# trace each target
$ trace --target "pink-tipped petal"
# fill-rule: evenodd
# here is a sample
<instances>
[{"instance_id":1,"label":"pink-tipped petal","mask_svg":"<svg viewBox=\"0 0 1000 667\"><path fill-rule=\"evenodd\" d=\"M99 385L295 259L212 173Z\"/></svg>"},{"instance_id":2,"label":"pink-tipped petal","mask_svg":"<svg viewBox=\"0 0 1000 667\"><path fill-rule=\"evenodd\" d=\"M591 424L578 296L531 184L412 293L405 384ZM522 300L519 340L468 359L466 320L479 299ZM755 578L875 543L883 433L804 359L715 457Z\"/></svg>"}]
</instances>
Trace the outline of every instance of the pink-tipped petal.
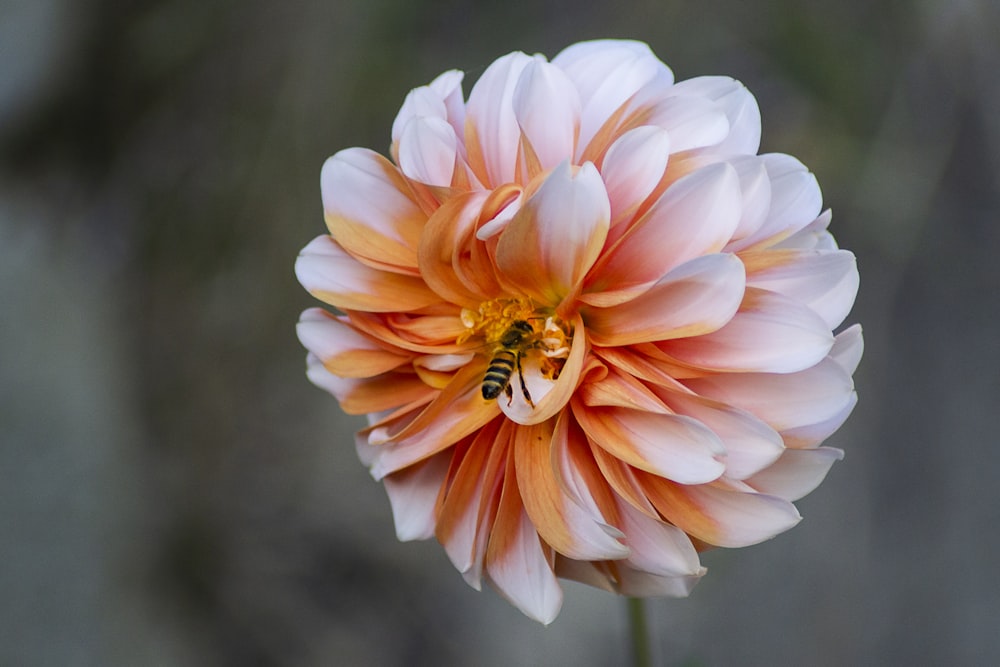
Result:
<instances>
[{"instance_id":1,"label":"pink-tipped petal","mask_svg":"<svg viewBox=\"0 0 1000 667\"><path fill-rule=\"evenodd\" d=\"M587 407L574 401L573 412L580 425L591 440L612 455L635 467L684 484L701 484L718 478L725 470L725 448L719 438L701 423L688 417L670 414L660 414L614 407Z\"/></svg>"},{"instance_id":2,"label":"pink-tipped petal","mask_svg":"<svg viewBox=\"0 0 1000 667\"><path fill-rule=\"evenodd\" d=\"M609 148L602 163L601 170L611 204L611 228L628 220L635 212L639 206L652 192L663 176L670 154L670 137L666 130L653 126L641 126L623 134Z\"/></svg>"},{"instance_id":3,"label":"pink-tipped petal","mask_svg":"<svg viewBox=\"0 0 1000 667\"><path fill-rule=\"evenodd\" d=\"M379 270L362 264L349 254L329 236L319 236L302 250L295 264L295 270L298 280L313 296L333 306L346 310L359 310L373 312L403 312L421 309L441 301L440 297L430 290L421 278L413 276Z\"/></svg>"},{"instance_id":4,"label":"pink-tipped petal","mask_svg":"<svg viewBox=\"0 0 1000 667\"><path fill-rule=\"evenodd\" d=\"M643 86L655 79L667 85L673 81L672 71L657 58L645 43L627 40L596 40L572 45L553 58L552 63L562 69L573 82L578 90L582 106L582 120L579 141L580 150L586 147L593 137L612 114Z\"/></svg>"},{"instance_id":5,"label":"pink-tipped petal","mask_svg":"<svg viewBox=\"0 0 1000 667\"><path fill-rule=\"evenodd\" d=\"M663 342L657 346L671 357L691 366L710 370L740 372L792 373L811 367L826 357L833 344L833 337L826 323L812 310L785 296L763 290L747 288L740 310L726 325L709 334Z\"/></svg>"},{"instance_id":6,"label":"pink-tipped petal","mask_svg":"<svg viewBox=\"0 0 1000 667\"><path fill-rule=\"evenodd\" d=\"M813 367L794 373L784 374L762 373L736 373L718 374L685 380L684 384L697 393L747 410L780 432L790 429L820 423L837 416L855 399L853 383L850 376L835 361L825 359Z\"/></svg>"},{"instance_id":7,"label":"pink-tipped petal","mask_svg":"<svg viewBox=\"0 0 1000 667\"><path fill-rule=\"evenodd\" d=\"M515 285L527 296L540 303L557 306L582 279L599 254L608 231L610 216L610 205L604 185L595 167L589 162L576 170L565 161L552 172L534 195L528 199L501 234L496 248L496 263L506 280Z\"/></svg>"},{"instance_id":8,"label":"pink-tipped petal","mask_svg":"<svg viewBox=\"0 0 1000 667\"><path fill-rule=\"evenodd\" d=\"M844 454L842 450L828 447L807 450L789 449L772 465L746 480L749 485L761 492L791 501L796 501L812 492L823 480L834 463L843 459Z\"/></svg>"},{"instance_id":9,"label":"pink-tipped petal","mask_svg":"<svg viewBox=\"0 0 1000 667\"><path fill-rule=\"evenodd\" d=\"M449 466L450 453L444 452L412 466L388 476L383 480L391 505L397 537L401 541L423 540L433 536L435 527L435 509L437 500Z\"/></svg>"},{"instance_id":10,"label":"pink-tipped petal","mask_svg":"<svg viewBox=\"0 0 1000 667\"><path fill-rule=\"evenodd\" d=\"M542 170L547 170L573 157L580 120L580 101L576 90L572 83L560 69L540 56L535 56L523 70L515 87L512 99L513 111L522 132Z\"/></svg>"},{"instance_id":11,"label":"pink-tipped petal","mask_svg":"<svg viewBox=\"0 0 1000 667\"><path fill-rule=\"evenodd\" d=\"M845 250L822 251L818 250L770 250L742 253L741 257L747 267L748 285L780 293L808 306L822 318L830 329L836 327L844 320L854 304L859 284L859 277L854 254Z\"/></svg>"},{"instance_id":12,"label":"pink-tipped petal","mask_svg":"<svg viewBox=\"0 0 1000 667\"><path fill-rule=\"evenodd\" d=\"M377 153L366 149L353 148L341 151L328 159L323 166L320 179L325 218L329 230L338 243L353 255L375 263L406 268L416 268L416 251L426 216L408 193L408 185L393 164Z\"/></svg>"},{"instance_id":13,"label":"pink-tipped petal","mask_svg":"<svg viewBox=\"0 0 1000 667\"><path fill-rule=\"evenodd\" d=\"M731 320L739 308L744 295L745 276L742 262L732 254L712 254L691 260L671 271L650 288L631 300L606 308L594 307L584 310L589 333L594 344L604 346L619 346L706 334L718 330Z\"/></svg>"},{"instance_id":14,"label":"pink-tipped petal","mask_svg":"<svg viewBox=\"0 0 1000 667\"><path fill-rule=\"evenodd\" d=\"M671 92L676 95L700 97L717 103L728 119L729 132L725 139L712 147L713 152L725 155L741 154L754 155L758 152L761 136L761 118L759 108L754 97L742 83L729 77L719 76L702 76L676 83Z\"/></svg>"},{"instance_id":15,"label":"pink-tipped petal","mask_svg":"<svg viewBox=\"0 0 1000 667\"><path fill-rule=\"evenodd\" d=\"M652 285L675 267L696 257L717 252L725 246L739 222L741 213L741 198L739 180L734 169L726 163L707 166L679 179L673 183L643 216L637 220L595 267L587 282L586 292L618 291L631 287Z\"/></svg>"},{"instance_id":16,"label":"pink-tipped petal","mask_svg":"<svg viewBox=\"0 0 1000 667\"><path fill-rule=\"evenodd\" d=\"M471 90L466 108L465 142L471 166L481 181L489 186L495 187L514 180L517 152L520 139L520 129L513 111L512 100L515 88L522 72L533 59L522 52L514 52L497 60L488 67Z\"/></svg>"},{"instance_id":17,"label":"pink-tipped petal","mask_svg":"<svg viewBox=\"0 0 1000 667\"><path fill-rule=\"evenodd\" d=\"M562 605L562 592L552 568L554 552L541 541L536 530L523 506L517 487L513 467L509 460L498 511L486 553L486 568L490 580L501 595L530 618L547 625L555 619Z\"/></svg>"},{"instance_id":18,"label":"pink-tipped petal","mask_svg":"<svg viewBox=\"0 0 1000 667\"><path fill-rule=\"evenodd\" d=\"M370 377L390 371L410 361L413 357L400 350L392 350L361 333L343 321L321 309L314 308L303 311L296 329L298 338L304 347L318 357L330 372L345 378L359 378Z\"/></svg>"},{"instance_id":19,"label":"pink-tipped petal","mask_svg":"<svg viewBox=\"0 0 1000 667\"><path fill-rule=\"evenodd\" d=\"M715 487L707 485L685 486L644 474L644 485L648 496L666 519L693 537L713 545L733 548L753 545L771 538L791 528L801 520L799 513L789 501L774 496Z\"/></svg>"},{"instance_id":20,"label":"pink-tipped petal","mask_svg":"<svg viewBox=\"0 0 1000 667\"><path fill-rule=\"evenodd\" d=\"M419 116L410 120L403 129L399 142L398 151L400 169L408 178L427 185L446 187L451 185L456 163L458 147L458 140L452 127L447 121L441 118Z\"/></svg>"}]
</instances>

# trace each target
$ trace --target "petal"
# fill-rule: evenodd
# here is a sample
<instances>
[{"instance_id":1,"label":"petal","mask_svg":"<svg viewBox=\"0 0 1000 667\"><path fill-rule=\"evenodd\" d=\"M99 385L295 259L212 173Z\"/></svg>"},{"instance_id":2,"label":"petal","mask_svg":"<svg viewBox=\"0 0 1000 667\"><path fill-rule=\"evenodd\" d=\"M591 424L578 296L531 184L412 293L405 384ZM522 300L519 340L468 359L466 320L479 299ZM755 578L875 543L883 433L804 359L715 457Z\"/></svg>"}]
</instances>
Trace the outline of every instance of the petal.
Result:
<instances>
[{"instance_id":1,"label":"petal","mask_svg":"<svg viewBox=\"0 0 1000 667\"><path fill-rule=\"evenodd\" d=\"M842 450L826 447L806 450L789 449L771 466L746 480L749 485L761 492L783 498L789 501L795 501L812 492L823 480L835 462L843 459L844 454Z\"/></svg>"},{"instance_id":2,"label":"petal","mask_svg":"<svg viewBox=\"0 0 1000 667\"><path fill-rule=\"evenodd\" d=\"M401 140L405 126L415 118L422 117L435 118L446 120L448 113L444 100L439 91L429 86L421 86L412 90L407 94L401 107L394 120L391 131L392 144L396 144Z\"/></svg>"},{"instance_id":3,"label":"petal","mask_svg":"<svg viewBox=\"0 0 1000 667\"><path fill-rule=\"evenodd\" d=\"M385 477L383 481L391 504L397 537L401 541L422 540L433 536L435 527L435 510L449 466L450 453L445 452Z\"/></svg>"},{"instance_id":4,"label":"petal","mask_svg":"<svg viewBox=\"0 0 1000 667\"><path fill-rule=\"evenodd\" d=\"M470 165L481 182L489 187L495 187L514 180L517 152L521 133L513 110L512 101L515 88L522 72L532 59L523 53L514 52L495 61L488 67L471 90L466 108L465 141Z\"/></svg>"},{"instance_id":5,"label":"petal","mask_svg":"<svg viewBox=\"0 0 1000 667\"><path fill-rule=\"evenodd\" d=\"M841 413L854 399L853 383L850 376L834 361L827 359L803 371L786 374L758 373L727 373L685 380L684 384L697 393L744 409L762 419L779 432L798 427L820 423Z\"/></svg>"},{"instance_id":6,"label":"petal","mask_svg":"<svg viewBox=\"0 0 1000 667\"><path fill-rule=\"evenodd\" d=\"M441 302L441 298L428 288L422 279L418 277L383 271L364 265L348 253L329 236L320 236L308 244L301 252L295 264L295 270L298 280L312 295L326 303L345 310L358 310L374 312L402 312L416 310Z\"/></svg>"},{"instance_id":7,"label":"petal","mask_svg":"<svg viewBox=\"0 0 1000 667\"><path fill-rule=\"evenodd\" d=\"M303 346L319 358L328 371L342 377L365 378L387 372L409 362L413 357L400 351L389 350L371 338L362 334L345 322L318 308L303 311L296 329L298 337Z\"/></svg>"},{"instance_id":8,"label":"petal","mask_svg":"<svg viewBox=\"0 0 1000 667\"><path fill-rule=\"evenodd\" d=\"M337 153L325 162L321 171L321 188L326 222L331 235L352 255L379 264L412 269L416 267L416 252L426 216L408 194L408 185L393 164L377 153L366 149L352 148Z\"/></svg>"},{"instance_id":9,"label":"petal","mask_svg":"<svg viewBox=\"0 0 1000 667\"><path fill-rule=\"evenodd\" d=\"M481 577L490 530L495 519L509 447L509 438L497 438L502 420L496 419L481 428L463 454L457 452L453 459L453 481L445 493L438 518L435 533L455 567L462 573L467 582L477 590L481 589Z\"/></svg>"},{"instance_id":10,"label":"petal","mask_svg":"<svg viewBox=\"0 0 1000 667\"><path fill-rule=\"evenodd\" d=\"M735 170L727 164L719 163L700 169L675 181L642 217L635 222L614 246L594 267L586 287L587 293L622 290L626 288L653 284L673 268L698 256L718 252L726 245L740 219L741 205L739 181Z\"/></svg>"},{"instance_id":11,"label":"petal","mask_svg":"<svg viewBox=\"0 0 1000 667\"><path fill-rule=\"evenodd\" d=\"M679 82L671 90L672 94L704 98L717 103L729 121L729 133L722 142L713 146L713 151L722 154L734 154L757 155L761 137L761 118L759 108L754 97L742 83L731 78L722 76L702 76Z\"/></svg>"},{"instance_id":12,"label":"petal","mask_svg":"<svg viewBox=\"0 0 1000 667\"><path fill-rule=\"evenodd\" d=\"M774 463L784 452L785 446L781 436L772 428L746 411L700 397L667 390L659 390L656 392L673 411L697 420L710 429L719 437L726 449L726 477L739 480L748 477Z\"/></svg>"},{"instance_id":13,"label":"petal","mask_svg":"<svg viewBox=\"0 0 1000 667\"><path fill-rule=\"evenodd\" d=\"M671 141L671 150L675 153L719 144L730 134L730 128L728 120L721 106L709 100L695 97L675 96L673 87L668 91L661 92L652 86L648 89L653 99L646 101L641 94L631 103L639 107L649 104L650 110L644 115L643 124L660 126L668 131Z\"/></svg>"},{"instance_id":14,"label":"petal","mask_svg":"<svg viewBox=\"0 0 1000 667\"><path fill-rule=\"evenodd\" d=\"M455 130L456 136L462 136L464 131L465 109L465 102L461 84L465 74L458 70L451 70L443 73L437 77L429 84L429 88L440 96L444 103L447 111L446 118Z\"/></svg>"},{"instance_id":15,"label":"petal","mask_svg":"<svg viewBox=\"0 0 1000 667\"><path fill-rule=\"evenodd\" d=\"M698 574L682 576L663 576L650 574L646 572L626 567L620 567L618 576L619 580L618 592L622 595L633 597L687 597L703 575L708 571L703 567Z\"/></svg>"},{"instance_id":16,"label":"petal","mask_svg":"<svg viewBox=\"0 0 1000 667\"><path fill-rule=\"evenodd\" d=\"M504 415L514 422L523 425L537 424L555 416L568 403L579 383L586 359L588 346L581 319L578 314L573 328L579 334L573 336L568 357L555 381L546 378L542 373L539 359L530 356L522 362L524 378L535 407L530 406L524 399L521 387L519 374L515 373L511 377L512 397L510 404L504 400L499 400L498 404Z\"/></svg>"},{"instance_id":17,"label":"petal","mask_svg":"<svg viewBox=\"0 0 1000 667\"><path fill-rule=\"evenodd\" d=\"M863 355L864 345L861 325L855 324L838 334L835 338L835 342L830 354L831 358L843 368L846 373L853 375L857 368Z\"/></svg>"},{"instance_id":18,"label":"petal","mask_svg":"<svg viewBox=\"0 0 1000 667\"><path fill-rule=\"evenodd\" d=\"M600 514L595 516L575 502L562 491L556 477L553 460L560 448L553 442L554 420L533 426L516 428L514 432L514 456L517 481L524 508L541 538L560 554L581 560L598 560L628 557L629 550L615 538L618 531L609 528ZM561 429L559 437L566 439L565 429Z\"/></svg>"},{"instance_id":19,"label":"petal","mask_svg":"<svg viewBox=\"0 0 1000 667\"><path fill-rule=\"evenodd\" d=\"M785 154L767 154L760 157L768 173L771 184L771 204L767 218L757 231L735 244L733 249L741 250L771 246L799 231L814 221L820 212L822 204L822 195L815 177L802 163L795 158Z\"/></svg>"},{"instance_id":20,"label":"petal","mask_svg":"<svg viewBox=\"0 0 1000 667\"><path fill-rule=\"evenodd\" d=\"M632 300L606 308L590 307L584 311L588 332L594 344L604 346L619 346L705 334L717 330L731 320L739 308L744 295L744 266L737 256L726 254L713 254L694 259L672 270L651 288ZM583 301L593 301L603 295L596 294L582 296Z\"/></svg>"},{"instance_id":21,"label":"petal","mask_svg":"<svg viewBox=\"0 0 1000 667\"><path fill-rule=\"evenodd\" d=\"M852 393L841 409L829 417L821 421L783 430L781 434L787 447L800 449L815 448L841 427L853 411L857 401L857 393Z\"/></svg>"},{"instance_id":22,"label":"petal","mask_svg":"<svg viewBox=\"0 0 1000 667\"><path fill-rule=\"evenodd\" d=\"M415 375L406 373L387 373L370 378L360 379L343 378L332 374L314 354L308 354L307 359L307 377L312 383L334 395L339 402L341 410L347 414L358 415L392 409L417 401L426 399L435 392Z\"/></svg>"},{"instance_id":23,"label":"petal","mask_svg":"<svg viewBox=\"0 0 1000 667\"><path fill-rule=\"evenodd\" d=\"M451 185L455 169L458 150L458 140L451 125L444 119L425 116L418 116L410 120L403 129L398 146L398 161L403 174L415 181L429 185L446 187Z\"/></svg>"},{"instance_id":24,"label":"petal","mask_svg":"<svg viewBox=\"0 0 1000 667\"><path fill-rule=\"evenodd\" d=\"M808 306L823 318L828 328L832 329L840 324L851 310L858 290L859 280L855 257L851 252L844 250L820 250L771 249L760 251L750 251L739 255L747 267L748 285L780 293Z\"/></svg>"},{"instance_id":25,"label":"petal","mask_svg":"<svg viewBox=\"0 0 1000 667\"><path fill-rule=\"evenodd\" d=\"M670 153L670 139L667 130L654 126L642 126L622 134L609 148L601 164L601 171L611 204L611 228L630 218L658 184L666 169Z\"/></svg>"},{"instance_id":26,"label":"petal","mask_svg":"<svg viewBox=\"0 0 1000 667\"><path fill-rule=\"evenodd\" d=\"M540 303L557 306L580 281L599 254L607 234L610 218L610 205L603 182L593 164L588 163L575 170L565 161L552 172L534 195L529 198L501 234L496 249L496 262L505 279L517 287L527 296Z\"/></svg>"},{"instance_id":27,"label":"petal","mask_svg":"<svg viewBox=\"0 0 1000 667\"><path fill-rule=\"evenodd\" d=\"M482 271L474 275L463 266L463 261L473 252L474 246L475 225L487 197L486 193L464 193L450 198L441 205L430 217L420 244L418 256L421 275L429 287L447 301L468 308L476 309L483 299L484 291L474 281L478 279L488 286L490 276Z\"/></svg>"},{"instance_id":28,"label":"petal","mask_svg":"<svg viewBox=\"0 0 1000 667\"><path fill-rule=\"evenodd\" d=\"M542 543L521 501L512 464L513 458L509 457L498 512L491 534L486 556L486 569L491 582L502 596L526 615L546 625L552 622L558 614L562 603L562 592L552 568L553 552Z\"/></svg>"},{"instance_id":29,"label":"petal","mask_svg":"<svg viewBox=\"0 0 1000 667\"><path fill-rule=\"evenodd\" d=\"M451 446L467 435L474 432L493 419L497 414L495 406L483 401L480 390L482 371L474 364L470 364L456 373L450 384L414 419L400 428L382 428L373 430L369 439L372 444L380 445L380 451L371 468L371 473L377 480L387 475L433 455Z\"/></svg>"},{"instance_id":30,"label":"petal","mask_svg":"<svg viewBox=\"0 0 1000 667\"><path fill-rule=\"evenodd\" d=\"M833 337L826 323L810 309L782 295L748 287L743 302L735 316L724 326L713 332L704 335L661 342L656 346L671 357L685 364L702 369L743 372L791 373L811 367L826 357L833 345Z\"/></svg>"},{"instance_id":31,"label":"petal","mask_svg":"<svg viewBox=\"0 0 1000 667\"><path fill-rule=\"evenodd\" d=\"M668 521L692 536L707 543L724 547L742 547L759 543L791 528L801 520L799 513L789 501L769 495L725 489L707 485L685 486L642 473L644 487L649 498Z\"/></svg>"},{"instance_id":32,"label":"petal","mask_svg":"<svg viewBox=\"0 0 1000 667\"><path fill-rule=\"evenodd\" d=\"M781 248L811 250L838 250L837 242L827 230L832 219L832 211L828 209L802 229L781 241L768 247L777 249Z\"/></svg>"},{"instance_id":33,"label":"petal","mask_svg":"<svg viewBox=\"0 0 1000 667\"><path fill-rule=\"evenodd\" d=\"M579 141L581 149L585 147L613 113L644 85L657 78L668 84L674 80L670 69L656 57L647 45L641 42L628 40L597 40L573 44L553 58L552 63L561 68L574 83L582 104L582 118Z\"/></svg>"},{"instance_id":34,"label":"petal","mask_svg":"<svg viewBox=\"0 0 1000 667\"><path fill-rule=\"evenodd\" d=\"M560 69L540 56L535 56L523 70L515 87L512 99L513 111L525 140L542 170L550 169L573 157L580 120L580 101L575 87Z\"/></svg>"},{"instance_id":35,"label":"petal","mask_svg":"<svg viewBox=\"0 0 1000 667\"><path fill-rule=\"evenodd\" d=\"M631 552L626 563L637 570L651 574L670 577L700 575L704 572L697 553L688 535L677 527L652 518L623 502L619 502L618 506L621 518L621 525Z\"/></svg>"},{"instance_id":36,"label":"petal","mask_svg":"<svg viewBox=\"0 0 1000 667\"><path fill-rule=\"evenodd\" d=\"M613 407L588 407L577 401L573 401L573 411L580 425L591 440L611 454L634 467L686 484L699 484L717 479L725 470L724 455L726 450L718 437L702 424L690 418L672 414L663 414Z\"/></svg>"}]
</instances>

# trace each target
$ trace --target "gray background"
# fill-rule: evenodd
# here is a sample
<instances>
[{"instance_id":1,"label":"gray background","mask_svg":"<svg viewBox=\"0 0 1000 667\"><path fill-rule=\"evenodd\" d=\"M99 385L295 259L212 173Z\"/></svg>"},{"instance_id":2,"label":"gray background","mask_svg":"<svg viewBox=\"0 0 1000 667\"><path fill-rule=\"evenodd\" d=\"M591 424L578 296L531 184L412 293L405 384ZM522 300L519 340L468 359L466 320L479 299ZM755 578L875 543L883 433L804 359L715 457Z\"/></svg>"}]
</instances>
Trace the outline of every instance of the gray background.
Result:
<instances>
[{"instance_id":1,"label":"gray background","mask_svg":"<svg viewBox=\"0 0 1000 667\"><path fill-rule=\"evenodd\" d=\"M792 531L758 547L706 554L710 573L688 600L660 600L650 605L658 658L669 665L997 664L1000 660L997 475L1000 467L1000 268L1000 19L996 2L819 1L581 2L538 0L497 3L385 0L268 3L260 0L1 0L0 13L0 665L615 665L625 659L624 602L605 593L567 583L564 611L547 630L528 620L493 593L469 590L436 543L397 544L385 494L356 460L349 434L359 423L340 414L332 399L307 383L293 323L312 301L295 282L291 266L299 249L323 229L318 183L321 161L343 147L387 148L391 122L407 90L454 66L467 71L466 90L492 59L515 49L552 55L571 42L605 35L645 39L681 79L703 74L735 75L757 95L764 117L763 149L795 154L816 173L834 215L833 232L858 257L863 283L851 321L863 322L868 350L856 378L861 401L852 418L829 442L848 451L822 487L799 504L805 521Z\"/></svg>"}]
</instances>

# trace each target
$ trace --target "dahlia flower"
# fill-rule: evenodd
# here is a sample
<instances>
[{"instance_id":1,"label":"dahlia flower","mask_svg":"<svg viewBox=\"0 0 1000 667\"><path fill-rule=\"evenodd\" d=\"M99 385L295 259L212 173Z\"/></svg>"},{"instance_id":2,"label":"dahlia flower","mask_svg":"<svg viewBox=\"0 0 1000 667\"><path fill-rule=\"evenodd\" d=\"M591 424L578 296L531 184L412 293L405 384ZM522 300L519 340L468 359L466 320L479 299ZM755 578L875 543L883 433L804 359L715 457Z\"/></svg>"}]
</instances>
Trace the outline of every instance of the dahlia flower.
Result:
<instances>
[{"instance_id":1,"label":"dahlia flower","mask_svg":"<svg viewBox=\"0 0 1000 667\"><path fill-rule=\"evenodd\" d=\"M742 84L727 77L700 77L678 83L646 45L635 41L597 41L574 44L552 59L511 52L488 67L464 99L461 71L449 71L407 95L391 129L391 159L359 147L329 157L320 175L327 234L306 245L295 266L298 279L312 295L337 310L306 309L298 325L310 380L335 396L346 413L367 415L368 426L355 436L359 457L387 490L399 540L436 538L469 584L478 589L484 580L529 617L548 624L561 608L560 576L630 596L686 596L705 571L698 554L712 547L741 547L767 540L799 523L794 501L815 489L842 452L819 444L842 424L857 401L851 377L863 351L860 326L834 333L851 308L859 285L854 256L833 241L815 177L798 160L785 154L757 154L761 132L758 104Z\"/></svg>"}]
</instances>

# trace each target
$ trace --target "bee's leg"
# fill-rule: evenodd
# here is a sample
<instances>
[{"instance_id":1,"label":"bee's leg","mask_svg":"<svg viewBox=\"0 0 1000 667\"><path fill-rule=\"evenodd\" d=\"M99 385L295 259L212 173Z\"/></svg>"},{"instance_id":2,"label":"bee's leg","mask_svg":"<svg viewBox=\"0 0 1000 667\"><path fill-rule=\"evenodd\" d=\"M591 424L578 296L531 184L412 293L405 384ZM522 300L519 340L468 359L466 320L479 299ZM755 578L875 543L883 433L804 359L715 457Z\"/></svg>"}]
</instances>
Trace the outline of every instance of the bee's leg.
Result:
<instances>
[{"instance_id":1,"label":"bee's leg","mask_svg":"<svg viewBox=\"0 0 1000 667\"><path fill-rule=\"evenodd\" d=\"M510 406L512 402L513 392L512 388L510 383L508 382L504 388L505 393L508 399L508 406Z\"/></svg>"},{"instance_id":2,"label":"bee's leg","mask_svg":"<svg viewBox=\"0 0 1000 667\"><path fill-rule=\"evenodd\" d=\"M516 362L517 370L522 390L522 393L527 403L533 408L535 407L525 382L521 361L521 355L519 352L516 356Z\"/></svg>"}]
</instances>

